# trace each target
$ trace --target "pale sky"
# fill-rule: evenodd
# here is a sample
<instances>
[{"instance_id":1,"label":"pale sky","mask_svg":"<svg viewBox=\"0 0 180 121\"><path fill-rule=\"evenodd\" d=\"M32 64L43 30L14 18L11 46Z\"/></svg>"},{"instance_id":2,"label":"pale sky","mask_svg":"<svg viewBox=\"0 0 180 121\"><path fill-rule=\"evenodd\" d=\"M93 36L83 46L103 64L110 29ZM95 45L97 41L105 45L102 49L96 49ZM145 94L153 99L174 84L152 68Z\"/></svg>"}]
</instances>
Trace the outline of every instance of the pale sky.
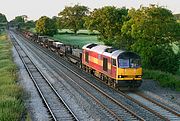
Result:
<instances>
[{"instance_id":1,"label":"pale sky","mask_svg":"<svg viewBox=\"0 0 180 121\"><path fill-rule=\"evenodd\" d=\"M159 6L163 6L168 9L169 9L174 13L180 13L180 0L0 0L0 13L1 13L5 14L8 20L11 20L15 18L15 16L23 15L27 15L29 18L30 19L36 20L42 16L45 15L49 17L56 16L57 16L59 12L63 10L65 6L72 6L78 3L81 5L84 5L90 8L90 10L93 10L95 8L100 8L104 6L112 6L121 7L126 6L124 7L129 8L133 7L136 8L136 9L140 7L140 5L147 6L150 4L158 4Z\"/></svg>"}]
</instances>

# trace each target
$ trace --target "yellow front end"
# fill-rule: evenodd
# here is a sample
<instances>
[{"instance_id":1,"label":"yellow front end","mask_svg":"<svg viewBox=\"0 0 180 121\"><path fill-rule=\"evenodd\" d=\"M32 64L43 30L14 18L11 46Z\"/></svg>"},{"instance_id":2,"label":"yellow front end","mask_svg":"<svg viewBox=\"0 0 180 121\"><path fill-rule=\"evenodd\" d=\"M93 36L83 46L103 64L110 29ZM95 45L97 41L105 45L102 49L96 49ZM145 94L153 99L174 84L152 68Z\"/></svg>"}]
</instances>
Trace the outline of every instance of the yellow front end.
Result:
<instances>
[{"instance_id":1,"label":"yellow front end","mask_svg":"<svg viewBox=\"0 0 180 121\"><path fill-rule=\"evenodd\" d=\"M135 80L139 81L137 80L141 81L142 79L142 68L140 67L138 68L117 68L116 80L128 80L130 81L133 80L131 81Z\"/></svg>"}]
</instances>

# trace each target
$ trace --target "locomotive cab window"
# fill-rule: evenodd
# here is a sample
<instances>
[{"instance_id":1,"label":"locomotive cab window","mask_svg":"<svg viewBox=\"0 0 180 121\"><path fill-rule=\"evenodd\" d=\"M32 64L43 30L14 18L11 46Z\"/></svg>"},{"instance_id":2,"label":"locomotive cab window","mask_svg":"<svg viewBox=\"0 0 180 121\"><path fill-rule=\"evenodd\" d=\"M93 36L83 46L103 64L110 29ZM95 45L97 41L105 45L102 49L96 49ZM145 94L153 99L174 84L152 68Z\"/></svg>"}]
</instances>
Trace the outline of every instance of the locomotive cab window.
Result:
<instances>
[{"instance_id":1,"label":"locomotive cab window","mask_svg":"<svg viewBox=\"0 0 180 121\"><path fill-rule=\"evenodd\" d=\"M112 59L112 65L115 66L116 66L116 59Z\"/></svg>"},{"instance_id":2,"label":"locomotive cab window","mask_svg":"<svg viewBox=\"0 0 180 121\"><path fill-rule=\"evenodd\" d=\"M88 64L89 60L89 53L87 51L85 54L85 60Z\"/></svg>"},{"instance_id":3,"label":"locomotive cab window","mask_svg":"<svg viewBox=\"0 0 180 121\"><path fill-rule=\"evenodd\" d=\"M133 68L137 68L141 66L141 64L140 59L135 59L131 58L130 61L130 67Z\"/></svg>"}]
</instances>

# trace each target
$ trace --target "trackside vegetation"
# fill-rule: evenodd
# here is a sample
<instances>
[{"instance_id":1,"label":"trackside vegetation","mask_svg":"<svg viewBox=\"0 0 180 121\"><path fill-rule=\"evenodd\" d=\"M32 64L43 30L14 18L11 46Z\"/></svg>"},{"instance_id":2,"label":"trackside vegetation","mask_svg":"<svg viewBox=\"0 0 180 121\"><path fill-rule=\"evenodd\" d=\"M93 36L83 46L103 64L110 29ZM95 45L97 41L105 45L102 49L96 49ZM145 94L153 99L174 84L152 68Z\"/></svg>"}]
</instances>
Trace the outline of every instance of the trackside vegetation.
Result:
<instances>
[{"instance_id":1,"label":"trackside vegetation","mask_svg":"<svg viewBox=\"0 0 180 121\"><path fill-rule=\"evenodd\" d=\"M146 79L152 79L158 81L158 83L161 85L159 86L171 88L173 90L180 91L180 76L171 74L171 73L159 71L157 70L153 70L143 69L143 78Z\"/></svg>"},{"instance_id":2,"label":"trackside vegetation","mask_svg":"<svg viewBox=\"0 0 180 121\"><path fill-rule=\"evenodd\" d=\"M0 33L0 121L14 121L21 120L23 112L25 111L24 105L22 99L23 94L23 90L21 86L18 85L16 81L17 81L18 78L17 73L17 68L15 64L13 62L12 54L11 50L12 46L10 42L9 40L8 42L7 34L3 33Z\"/></svg>"}]
</instances>

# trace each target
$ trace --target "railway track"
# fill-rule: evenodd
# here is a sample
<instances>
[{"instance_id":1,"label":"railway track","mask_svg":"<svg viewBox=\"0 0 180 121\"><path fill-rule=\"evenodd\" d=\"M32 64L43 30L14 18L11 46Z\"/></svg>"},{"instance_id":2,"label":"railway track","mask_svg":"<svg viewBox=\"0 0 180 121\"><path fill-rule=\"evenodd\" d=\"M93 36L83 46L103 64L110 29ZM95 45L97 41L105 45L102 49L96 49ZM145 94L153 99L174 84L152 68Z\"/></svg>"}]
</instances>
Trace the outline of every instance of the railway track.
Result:
<instances>
[{"instance_id":1,"label":"railway track","mask_svg":"<svg viewBox=\"0 0 180 121\"><path fill-rule=\"evenodd\" d=\"M34 63L32 60L21 47L17 41L13 34L10 34L12 42L19 55L30 77L33 81L33 82L39 93L43 101L51 116L51 120L57 121L62 120L60 121L65 120L63 121L71 120L78 121L78 119L74 113L69 107L66 103L54 88L40 70Z\"/></svg>"},{"instance_id":2,"label":"railway track","mask_svg":"<svg viewBox=\"0 0 180 121\"><path fill-rule=\"evenodd\" d=\"M137 120L144 121L144 119L139 116L134 112L129 109L121 103L114 99L110 96L105 93L96 86L92 84L87 80L72 70L49 55L49 57L53 59L56 62L65 68L72 73L77 76L77 79L73 79L68 75L64 72L64 69L59 68L55 65L57 64L52 64L55 62L51 61L51 64L48 65L52 67L50 68L56 68L57 73L61 73L60 72L75 85L82 91L88 95L90 97L100 106L113 117L114 117L115 120L120 120L118 121L125 120ZM87 84L91 86L91 87L85 87L85 84L82 83L82 81L78 83L74 80L80 80L80 79L87 83L86 86L87 86ZM41 57L40 61L41 60L47 60L47 62L48 62L47 58L43 57L40 53L37 57ZM91 88L93 87L94 89Z\"/></svg>"},{"instance_id":3,"label":"railway track","mask_svg":"<svg viewBox=\"0 0 180 121\"><path fill-rule=\"evenodd\" d=\"M138 92L134 93L127 93L127 95L136 100L142 104L146 106L151 108L152 110L157 112L168 120L179 121L180 119L180 113L164 105L163 104L156 101L148 97L141 92Z\"/></svg>"},{"instance_id":4,"label":"railway track","mask_svg":"<svg viewBox=\"0 0 180 121\"><path fill-rule=\"evenodd\" d=\"M158 117L163 120L179 120L179 115L177 112L178 115L175 114L173 114L177 116L174 117L173 115L172 117L170 116L171 114L169 113L165 113L165 114L159 113L163 110L159 110L154 108L155 109L150 108L150 105L146 105L142 102L148 102L144 100L142 101L137 101L136 98L131 97L129 94L126 94L122 92L119 93L124 96L128 99L131 100L141 106L145 109L154 114ZM66 67L53 57L51 56L53 55L47 55L55 61L63 66L67 69L69 70L77 76L85 81L86 80L87 82L85 83L90 83L88 84L92 86L97 90L100 90L98 91L102 93L104 92L97 87L98 86L93 86L93 84L89 82L91 81L87 80L83 77L82 77L78 74L72 70L67 67ZM138 118L135 118L136 113L133 114L134 113L131 111L129 112L132 112L132 113L131 115L135 116L131 119L134 120L132 119L137 120L144 120L144 119L138 116ZM118 103L119 101L109 96L110 97L106 97L109 98L110 100L114 100L113 101ZM166 109L165 107L163 112L166 111L167 111L167 107ZM107 96L108 96L106 92L105 94ZM166 115L166 114L170 114L167 116ZM128 108L124 106L126 108L129 110ZM44 53L48 54L45 52L44 52ZM122 105L121 103L120 105Z\"/></svg>"}]
</instances>

